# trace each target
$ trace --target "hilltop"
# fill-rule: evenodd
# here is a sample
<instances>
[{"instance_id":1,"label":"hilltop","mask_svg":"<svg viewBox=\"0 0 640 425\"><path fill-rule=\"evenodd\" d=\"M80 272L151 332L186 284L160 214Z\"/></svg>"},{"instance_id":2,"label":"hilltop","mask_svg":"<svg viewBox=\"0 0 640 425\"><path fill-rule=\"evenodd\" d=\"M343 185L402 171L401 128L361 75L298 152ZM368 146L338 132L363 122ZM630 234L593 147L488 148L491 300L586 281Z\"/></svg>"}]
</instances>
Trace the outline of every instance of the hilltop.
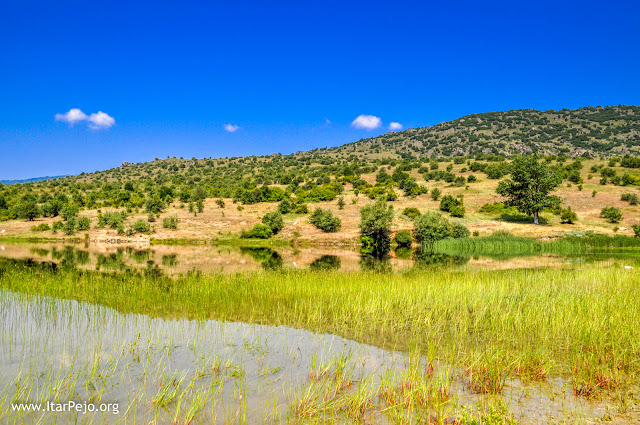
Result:
<instances>
[{"instance_id":1,"label":"hilltop","mask_svg":"<svg viewBox=\"0 0 640 425\"><path fill-rule=\"evenodd\" d=\"M526 109L475 114L429 127L416 128L362 140L327 150L332 153L342 155L346 154L393 155L400 157L439 157L464 156L481 154L510 155L522 153L536 153L545 155L592 156L608 156L640 153L640 106L585 107L574 110L570 109L541 111Z\"/></svg>"}]
</instances>

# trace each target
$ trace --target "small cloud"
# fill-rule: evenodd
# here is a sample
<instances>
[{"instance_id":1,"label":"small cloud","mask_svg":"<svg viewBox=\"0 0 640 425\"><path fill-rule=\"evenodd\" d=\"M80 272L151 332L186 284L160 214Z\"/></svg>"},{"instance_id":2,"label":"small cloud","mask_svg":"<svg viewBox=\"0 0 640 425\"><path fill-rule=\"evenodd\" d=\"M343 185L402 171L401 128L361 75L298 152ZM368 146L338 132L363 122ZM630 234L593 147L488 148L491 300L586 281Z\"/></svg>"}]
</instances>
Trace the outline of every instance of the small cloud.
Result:
<instances>
[{"instance_id":1,"label":"small cloud","mask_svg":"<svg viewBox=\"0 0 640 425\"><path fill-rule=\"evenodd\" d=\"M397 122L391 122L388 127L390 131L399 131L403 129L403 125Z\"/></svg>"},{"instance_id":2,"label":"small cloud","mask_svg":"<svg viewBox=\"0 0 640 425\"><path fill-rule=\"evenodd\" d=\"M101 111L91 114L87 119L89 122L89 127L94 130L103 129L107 129L115 125L115 119L107 114Z\"/></svg>"},{"instance_id":3,"label":"small cloud","mask_svg":"<svg viewBox=\"0 0 640 425\"><path fill-rule=\"evenodd\" d=\"M224 127L224 130L230 133L233 133L237 131L240 127L237 125L230 124L226 124L222 127Z\"/></svg>"},{"instance_id":4,"label":"small cloud","mask_svg":"<svg viewBox=\"0 0 640 425\"><path fill-rule=\"evenodd\" d=\"M60 121L68 123L69 125L73 125L79 122L86 120L88 116L84 112L77 108L71 108L67 113L61 114L55 114L55 121Z\"/></svg>"},{"instance_id":5,"label":"small cloud","mask_svg":"<svg viewBox=\"0 0 640 425\"><path fill-rule=\"evenodd\" d=\"M381 118L371 115L359 115L351 124L352 127L360 129L372 130L381 126Z\"/></svg>"},{"instance_id":6,"label":"small cloud","mask_svg":"<svg viewBox=\"0 0 640 425\"><path fill-rule=\"evenodd\" d=\"M327 118L325 118L325 123L326 125L330 125L333 123Z\"/></svg>"},{"instance_id":7,"label":"small cloud","mask_svg":"<svg viewBox=\"0 0 640 425\"><path fill-rule=\"evenodd\" d=\"M78 108L72 108L67 113L61 114L55 114L55 121L60 121L65 122L72 126L79 122L86 121L91 129L97 130L102 129L107 129L115 125L115 119L107 114L101 111L93 113L88 116Z\"/></svg>"}]
</instances>

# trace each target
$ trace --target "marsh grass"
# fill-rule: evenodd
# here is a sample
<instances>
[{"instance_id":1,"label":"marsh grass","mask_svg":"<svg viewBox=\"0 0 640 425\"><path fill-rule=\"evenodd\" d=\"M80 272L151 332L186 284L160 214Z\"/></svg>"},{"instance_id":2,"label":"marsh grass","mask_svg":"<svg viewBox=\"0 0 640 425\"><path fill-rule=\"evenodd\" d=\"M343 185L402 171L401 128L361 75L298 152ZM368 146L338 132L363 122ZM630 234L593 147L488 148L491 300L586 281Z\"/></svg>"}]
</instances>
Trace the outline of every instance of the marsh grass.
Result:
<instances>
[{"instance_id":1,"label":"marsh grass","mask_svg":"<svg viewBox=\"0 0 640 425\"><path fill-rule=\"evenodd\" d=\"M216 319L295 327L317 332L327 332L387 349L409 350L411 346L466 371L469 389L484 393L500 392L507 378L519 377L526 381L544 381L549 375L571 377L578 394L587 396L624 390L637 381L640 368L640 320L639 274L634 270L625 270L618 266L603 267L595 265L569 270L444 270L414 271L403 274L295 272L253 272L230 275L193 273L172 279L130 273L110 274L76 271L62 272L46 267L5 265L0 268L0 285L9 290L78 300L111 307L123 313L142 313L162 318Z\"/></svg>"}]
</instances>

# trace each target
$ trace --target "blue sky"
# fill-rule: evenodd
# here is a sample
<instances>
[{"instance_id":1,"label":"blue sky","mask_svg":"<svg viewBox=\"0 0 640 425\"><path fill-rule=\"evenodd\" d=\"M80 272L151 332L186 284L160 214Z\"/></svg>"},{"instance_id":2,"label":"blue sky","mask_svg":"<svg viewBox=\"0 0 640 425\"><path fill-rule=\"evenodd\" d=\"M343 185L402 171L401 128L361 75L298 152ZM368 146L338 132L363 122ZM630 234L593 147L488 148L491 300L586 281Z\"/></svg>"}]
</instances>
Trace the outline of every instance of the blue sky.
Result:
<instances>
[{"instance_id":1,"label":"blue sky","mask_svg":"<svg viewBox=\"0 0 640 425\"><path fill-rule=\"evenodd\" d=\"M549 109L640 103L640 5L631 1L555 1L528 2L506 1L430 2L426 1L362 2L215 2L138 1L134 2L4 2L0 22L0 180L75 173L115 167L124 161L137 162L170 156L210 157L291 152L341 144L384 133L392 121L406 128L430 125L472 113L521 108ZM352 122L362 114L380 118L379 128L356 128ZM82 111L73 125L65 114L74 107ZM372 127L379 121L372 118L358 121ZM233 133L225 130L227 124L238 127Z\"/></svg>"}]
</instances>

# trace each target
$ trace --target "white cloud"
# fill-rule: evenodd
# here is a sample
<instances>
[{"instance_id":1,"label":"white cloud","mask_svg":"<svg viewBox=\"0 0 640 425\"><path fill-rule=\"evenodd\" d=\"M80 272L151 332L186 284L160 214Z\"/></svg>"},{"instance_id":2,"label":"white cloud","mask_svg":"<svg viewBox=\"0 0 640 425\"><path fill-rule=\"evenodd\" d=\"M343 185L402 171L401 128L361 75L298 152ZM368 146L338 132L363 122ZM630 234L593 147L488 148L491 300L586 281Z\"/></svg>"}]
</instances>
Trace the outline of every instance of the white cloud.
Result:
<instances>
[{"instance_id":1,"label":"white cloud","mask_svg":"<svg viewBox=\"0 0 640 425\"><path fill-rule=\"evenodd\" d=\"M89 122L89 127L94 130L103 129L107 129L115 125L115 119L102 111L99 111L90 115L87 119Z\"/></svg>"},{"instance_id":2,"label":"white cloud","mask_svg":"<svg viewBox=\"0 0 640 425\"><path fill-rule=\"evenodd\" d=\"M115 119L107 114L101 111L93 113L88 116L78 108L72 108L67 113L61 114L55 114L55 120L65 122L71 125L73 125L79 122L86 121L91 129L97 130L100 129L107 129L115 125Z\"/></svg>"},{"instance_id":3,"label":"white cloud","mask_svg":"<svg viewBox=\"0 0 640 425\"><path fill-rule=\"evenodd\" d=\"M226 124L223 126L225 131L232 133L236 132L240 128L238 125L230 124Z\"/></svg>"},{"instance_id":4,"label":"white cloud","mask_svg":"<svg viewBox=\"0 0 640 425\"><path fill-rule=\"evenodd\" d=\"M327 118L325 118L325 123L326 125L330 125L333 123Z\"/></svg>"},{"instance_id":5,"label":"white cloud","mask_svg":"<svg viewBox=\"0 0 640 425\"><path fill-rule=\"evenodd\" d=\"M55 114L55 120L65 122L71 125L73 125L79 122L86 120L88 116L84 112L77 108L71 108L67 113L61 114Z\"/></svg>"},{"instance_id":6,"label":"white cloud","mask_svg":"<svg viewBox=\"0 0 640 425\"><path fill-rule=\"evenodd\" d=\"M381 126L381 118L371 115L359 115L351 124L354 128L370 130L375 129Z\"/></svg>"},{"instance_id":7,"label":"white cloud","mask_svg":"<svg viewBox=\"0 0 640 425\"><path fill-rule=\"evenodd\" d=\"M390 131L399 131L403 129L403 125L397 122L391 122L388 127Z\"/></svg>"}]
</instances>

